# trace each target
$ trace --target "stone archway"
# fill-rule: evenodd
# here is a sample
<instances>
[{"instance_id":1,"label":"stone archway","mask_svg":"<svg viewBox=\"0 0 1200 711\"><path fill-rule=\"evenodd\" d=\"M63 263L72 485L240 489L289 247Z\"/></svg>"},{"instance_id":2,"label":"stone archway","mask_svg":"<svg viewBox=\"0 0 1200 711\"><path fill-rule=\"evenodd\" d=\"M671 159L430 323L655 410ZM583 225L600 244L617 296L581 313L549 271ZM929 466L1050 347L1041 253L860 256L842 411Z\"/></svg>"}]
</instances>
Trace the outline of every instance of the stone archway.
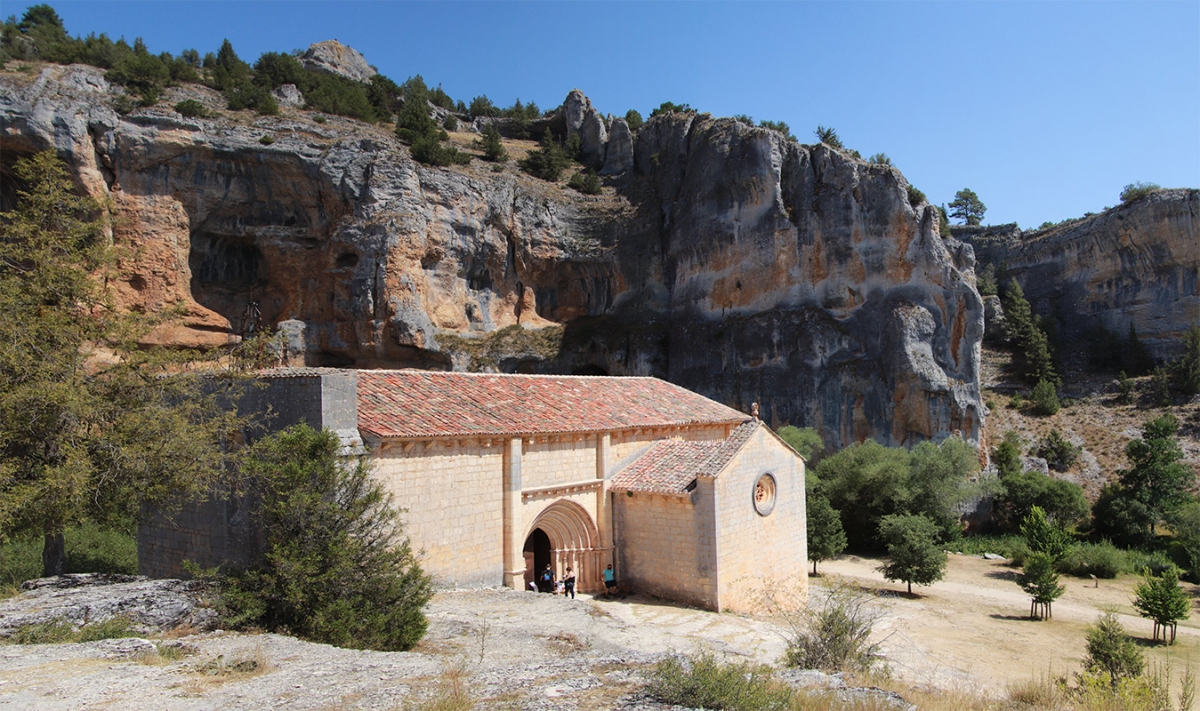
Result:
<instances>
[{"instance_id":1,"label":"stone archway","mask_svg":"<svg viewBox=\"0 0 1200 711\"><path fill-rule=\"evenodd\" d=\"M551 564L556 576L561 577L567 566L572 567L577 579L577 590L581 592L595 592L603 589L601 572L604 549L601 544L597 528L586 510L578 504L570 501L560 500L551 504L538 515L529 527L526 539L539 529L549 538Z\"/></svg>"}]
</instances>

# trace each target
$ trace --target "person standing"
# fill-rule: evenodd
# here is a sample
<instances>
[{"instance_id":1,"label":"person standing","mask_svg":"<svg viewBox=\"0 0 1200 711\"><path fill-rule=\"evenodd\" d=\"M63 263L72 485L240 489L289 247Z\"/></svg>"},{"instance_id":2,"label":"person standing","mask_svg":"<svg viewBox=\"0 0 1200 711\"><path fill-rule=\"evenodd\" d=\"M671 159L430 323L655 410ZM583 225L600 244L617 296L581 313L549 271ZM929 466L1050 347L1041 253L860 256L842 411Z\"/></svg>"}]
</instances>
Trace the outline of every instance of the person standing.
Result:
<instances>
[{"instance_id":1,"label":"person standing","mask_svg":"<svg viewBox=\"0 0 1200 711\"><path fill-rule=\"evenodd\" d=\"M539 588L540 592L549 593L554 593L554 583L555 577L551 566L548 562L545 567L540 576L539 582L540 580Z\"/></svg>"},{"instance_id":2,"label":"person standing","mask_svg":"<svg viewBox=\"0 0 1200 711\"><path fill-rule=\"evenodd\" d=\"M571 567L568 567L562 581L564 585L564 589L563 593L564 597L568 596L572 599L575 599L575 591L576 577Z\"/></svg>"},{"instance_id":3,"label":"person standing","mask_svg":"<svg viewBox=\"0 0 1200 711\"><path fill-rule=\"evenodd\" d=\"M606 588L605 595L606 598L615 593L617 585L616 586L615 575L612 564L609 564L603 572L603 577Z\"/></svg>"}]
</instances>

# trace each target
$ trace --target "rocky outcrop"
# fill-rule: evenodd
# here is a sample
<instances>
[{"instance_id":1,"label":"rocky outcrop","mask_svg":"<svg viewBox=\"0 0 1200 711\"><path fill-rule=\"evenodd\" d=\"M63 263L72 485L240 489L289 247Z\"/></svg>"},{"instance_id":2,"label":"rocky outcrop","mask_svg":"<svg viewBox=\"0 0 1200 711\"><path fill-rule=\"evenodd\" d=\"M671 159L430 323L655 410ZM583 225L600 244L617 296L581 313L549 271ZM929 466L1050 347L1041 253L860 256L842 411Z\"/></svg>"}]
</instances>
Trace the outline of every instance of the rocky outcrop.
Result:
<instances>
[{"instance_id":1,"label":"rocky outcrop","mask_svg":"<svg viewBox=\"0 0 1200 711\"><path fill-rule=\"evenodd\" d=\"M303 56L302 61L307 68L328 72L358 82L368 82L377 72L359 52L334 40L329 40L316 43L310 46Z\"/></svg>"},{"instance_id":2,"label":"rocky outcrop","mask_svg":"<svg viewBox=\"0 0 1200 711\"><path fill-rule=\"evenodd\" d=\"M952 229L956 236L973 243L980 264L989 262L1004 270L997 274L1002 285L1015 277L1037 313L1055 318L1060 333L1068 337L1086 336L1099 325L1124 337L1131 324L1136 327L1140 339L1158 358L1170 358L1181 352L1183 332L1200 319L1200 190L1162 190L1132 203L1112 208L1102 213L1031 232L1023 232L1014 225L972 230Z\"/></svg>"},{"instance_id":3,"label":"rocky outcrop","mask_svg":"<svg viewBox=\"0 0 1200 711\"><path fill-rule=\"evenodd\" d=\"M943 438L955 432L977 440L981 415L977 377L984 308L975 289L971 246L939 238L936 209L909 203L903 175L821 146L800 146L775 132L689 112L655 117L633 137L622 119L613 122L611 134L586 128L601 116L579 92L543 122L562 137L577 130L587 156L623 176L600 197L583 196L506 168L500 173L481 163L441 170L418 165L388 131L331 116L322 124L291 108L278 117L187 119L158 106L122 116L105 107L109 89L99 69L49 66L33 84L0 80L0 131L6 160L52 146L69 161L83 190L112 200L117 239L143 248L138 259L127 261L119 293L129 307L154 311L181 302L190 316L159 342L209 346L284 321L289 354L309 365L496 369L510 371L656 375L740 408L758 401L769 424L815 425L831 447L870 437L891 444ZM188 86L170 90L163 107L186 97L215 101L206 88Z\"/></svg>"}]
</instances>

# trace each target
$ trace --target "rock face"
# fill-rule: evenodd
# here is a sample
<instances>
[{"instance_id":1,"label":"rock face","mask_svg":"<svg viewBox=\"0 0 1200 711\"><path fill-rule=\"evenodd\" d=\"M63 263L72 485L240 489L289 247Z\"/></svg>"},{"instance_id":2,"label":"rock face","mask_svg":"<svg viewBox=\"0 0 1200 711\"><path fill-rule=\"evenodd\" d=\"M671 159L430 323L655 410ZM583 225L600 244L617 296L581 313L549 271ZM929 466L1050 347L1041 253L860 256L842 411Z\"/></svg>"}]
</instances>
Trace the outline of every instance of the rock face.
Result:
<instances>
[{"instance_id":1,"label":"rock face","mask_svg":"<svg viewBox=\"0 0 1200 711\"><path fill-rule=\"evenodd\" d=\"M1015 277L1036 312L1057 319L1059 332L1070 337L1084 336L1100 325L1123 337L1132 323L1136 328L1140 339L1158 358L1170 358L1181 352L1183 332L1200 318L1200 190L1165 190L1099 214L1025 234L1014 225L975 230L953 229L955 235L974 244L978 261L1006 267L998 276L1002 285Z\"/></svg>"},{"instance_id":2,"label":"rock face","mask_svg":"<svg viewBox=\"0 0 1200 711\"><path fill-rule=\"evenodd\" d=\"M984 309L975 288L971 246L939 238L936 209L908 203L903 175L820 146L801 146L772 131L697 114L668 114L651 120L633 137L620 119L610 133L586 128L601 116L578 91L546 123L562 137L578 131L589 159L620 175L601 197L586 197L513 171L493 172L487 164L436 170L415 163L389 132L336 117L317 125L301 112L242 120L185 120L156 106L121 117L105 106L109 89L99 69L48 66L34 83L0 80L0 133L5 161L52 146L69 162L82 188L114 204L117 239L142 248L142 259L126 264L119 295L129 307L155 310L179 302L190 316L159 342L212 346L284 321L289 354L309 365L483 369L519 372L656 375L743 409L758 401L769 425L816 426L830 448L869 437L891 444L943 438L957 431L977 441L981 415L977 376ZM187 86L167 95L164 105L189 96L214 101L202 87Z\"/></svg>"},{"instance_id":3,"label":"rock face","mask_svg":"<svg viewBox=\"0 0 1200 711\"><path fill-rule=\"evenodd\" d=\"M303 62L307 67L327 72L360 82L368 82L377 72L359 52L334 40L329 40L316 43L310 46L303 56Z\"/></svg>"}]
</instances>

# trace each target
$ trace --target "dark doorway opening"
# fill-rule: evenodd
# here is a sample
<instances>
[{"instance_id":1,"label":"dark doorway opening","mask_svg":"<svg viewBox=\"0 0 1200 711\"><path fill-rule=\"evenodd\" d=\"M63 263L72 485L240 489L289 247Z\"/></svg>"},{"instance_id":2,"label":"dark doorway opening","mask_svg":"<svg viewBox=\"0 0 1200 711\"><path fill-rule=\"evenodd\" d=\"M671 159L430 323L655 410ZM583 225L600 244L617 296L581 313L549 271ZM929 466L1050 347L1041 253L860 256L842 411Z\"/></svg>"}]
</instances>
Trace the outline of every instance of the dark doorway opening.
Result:
<instances>
[{"instance_id":1,"label":"dark doorway opening","mask_svg":"<svg viewBox=\"0 0 1200 711\"><path fill-rule=\"evenodd\" d=\"M527 539L523 549L527 566L526 573L526 580L532 580L537 583L539 591L546 592L540 579L540 574L551 561L551 544L547 535L542 529L536 528Z\"/></svg>"}]
</instances>

